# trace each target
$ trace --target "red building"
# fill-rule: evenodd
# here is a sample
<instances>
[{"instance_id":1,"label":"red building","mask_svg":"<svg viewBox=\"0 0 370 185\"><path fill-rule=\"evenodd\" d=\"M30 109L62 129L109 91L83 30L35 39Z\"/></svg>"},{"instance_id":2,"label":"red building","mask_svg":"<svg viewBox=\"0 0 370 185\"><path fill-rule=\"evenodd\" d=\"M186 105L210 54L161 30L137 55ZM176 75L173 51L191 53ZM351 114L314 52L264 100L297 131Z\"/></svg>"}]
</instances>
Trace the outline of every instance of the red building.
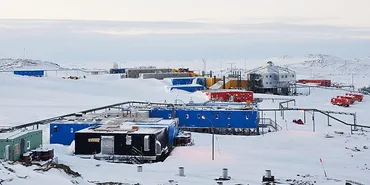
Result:
<instances>
[{"instance_id":1,"label":"red building","mask_svg":"<svg viewBox=\"0 0 370 185\"><path fill-rule=\"evenodd\" d=\"M321 86L331 86L331 80L322 80L306 79L301 79L296 82L305 84L308 83L312 83L317 84Z\"/></svg>"},{"instance_id":2,"label":"red building","mask_svg":"<svg viewBox=\"0 0 370 185\"><path fill-rule=\"evenodd\" d=\"M253 92L251 91L230 90L219 90L217 91L207 91L205 92L209 99L210 100L217 101L221 101L225 102L229 101L234 102L248 102L246 101L252 102L253 100Z\"/></svg>"}]
</instances>

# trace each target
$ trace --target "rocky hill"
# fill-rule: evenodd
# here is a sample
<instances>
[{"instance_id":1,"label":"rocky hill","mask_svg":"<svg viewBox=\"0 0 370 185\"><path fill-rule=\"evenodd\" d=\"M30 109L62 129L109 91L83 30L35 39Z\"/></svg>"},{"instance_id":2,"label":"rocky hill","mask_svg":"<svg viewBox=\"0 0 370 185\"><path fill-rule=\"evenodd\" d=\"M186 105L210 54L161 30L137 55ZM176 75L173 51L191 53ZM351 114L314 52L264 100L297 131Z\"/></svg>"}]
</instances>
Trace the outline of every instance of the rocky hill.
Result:
<instances>
[{"instance_id":1,"label":"rocky hill","mask_svg":"<svg viewBox=\"0 0 370 185\"><path fill-rule=\"evenodd\" d=\"M59 65L59 64L47 61L36 60L26 59L17 59L7 58L4 58L0 59L0 71L9 71L19 69L44 69L50 70L65 69Z\"/></svg>"}]
</instances>

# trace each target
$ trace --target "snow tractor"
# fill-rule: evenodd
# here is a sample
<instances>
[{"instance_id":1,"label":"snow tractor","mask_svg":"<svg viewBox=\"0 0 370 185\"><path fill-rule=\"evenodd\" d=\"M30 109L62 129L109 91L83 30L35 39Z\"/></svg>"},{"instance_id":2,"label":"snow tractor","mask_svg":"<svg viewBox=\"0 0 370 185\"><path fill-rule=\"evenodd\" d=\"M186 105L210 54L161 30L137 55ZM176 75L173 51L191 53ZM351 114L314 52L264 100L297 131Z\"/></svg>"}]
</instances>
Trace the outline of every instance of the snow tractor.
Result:
<instances>
[{"instance_id":1,"label":"snow tractor","mask_svg":"<svg viewBox=\"0 0 370 185\"><path fill-rule=\"evenodd\" d=\"M347 107L349 107L350 103L348 99L342 98L338 98L338 97L336 98L332 98L331 101L332 104L335 105Z\"/></svg>"},{"instance_id":2,"label":"snow tractor","mask_svg":"<svg viewBox=\"0 0 370 185\"><path fill-rule=\"evenodd\" d=\"M346 92L346 96L353 96L357 101L361 102L363 99L363 95L361 94L347 93Z\"/></svg>"},{"instance_id":3,"label":"snow tractor","mask_svg":"<svg viewBox=\"0 0 370 185\"><path fill-rule=\"evenodd\" d=\"M337 98L348 99L350 104L354 104L355 102L355 98L351 96L337 96Z\"/></svg>"}]
</instances>

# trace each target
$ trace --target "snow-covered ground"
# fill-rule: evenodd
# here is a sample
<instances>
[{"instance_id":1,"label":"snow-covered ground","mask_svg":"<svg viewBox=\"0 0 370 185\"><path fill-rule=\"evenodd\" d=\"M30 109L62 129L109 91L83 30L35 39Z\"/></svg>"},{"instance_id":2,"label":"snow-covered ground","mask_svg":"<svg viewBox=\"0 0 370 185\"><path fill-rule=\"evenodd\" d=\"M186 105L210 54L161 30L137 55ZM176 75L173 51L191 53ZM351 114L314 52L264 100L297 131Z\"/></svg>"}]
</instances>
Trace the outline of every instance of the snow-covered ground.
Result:
<instances>
[{"instance_id":1,"label":"snow-covered ground","mask_svg":"<svg viewBox=\"0 0 370 185\"><path fill-rule=\"evenodd\" d=\"M327 118L315 112L315 132L312 132L313 124L311 114L306 112L307 120L306 125L298 125L291 123L293 119L303 119L303 111L286 112L284 121L277 111L277 122L284 130L259 136L216 136L215 147L215 160L211 161L211 135L194 133L195 146L176 148L168 159L162 163L148 164L143 165L143 173L136 172L136 166L125 164L115 164L87 159L81 159L71 155L68 147L48 144L47 131L44 137L45 146L55 148L59 163L65 164L81 174L83 178L73 178L57 170L40 173L32 170L37 167L24 167L20 165L4 164L16 171L11 172L0 165L0 179L14 179L10 182L3 182L3 184L51 184L60 185L77 183L82 184L92 184L88 181L140 183L147 185L165 184L170 180L179 181L178 185L211 184L216 184L213 179L218 178L222 173L222 168L228 168L232 180L223 184L260 184L264 170L271 169L274 176L280 179L300 179L328 185L343 184L345 180L353 180L366 184L370 184L369 174L370 164L370 143L369 133L358 132L353 135L349 134L350 128L330 119L331 126L327 126ZM89 76L85 79L77 80L68 80L57 77L34 78L15 76L8 74L0 74L0 87L4 87L0 92L0 126L15 125L90 108L130 100L172 102L177 98L186 102L191 99L197 102L205 101L206 97L199 93L193 94L179 91L173 92L168 92L163 81L154 80L126 79L120 79L118 75ZM296 107L305 108L313 108L336 111L357 112L357 124L370 125L368 121L370 117L367 112L370 108L370 97L366 96L364 101L347 108L330 105L330 98L346 92L322 89L312 89L309 96L288 97L296 99ZM278 102L266 100L260 104L260 108L278 108ZM185 177L179 177L177 173L180 166L185 168ZM352 124L353 118L348 116L337 117ZM320 161L322 157L328 178L324 178L324 174ZM274 118L274 112L265 113L264 117ZM263 95L257 94L256 97L271 97L274 95ZM344 131L343 135L334 134L334 131ZM331 134L334 138L326 138L325 134ZM360 82L366 84L367 78ZM353 147L357 147L361 151L356 151Z\"/></svg>"}]
</instances>

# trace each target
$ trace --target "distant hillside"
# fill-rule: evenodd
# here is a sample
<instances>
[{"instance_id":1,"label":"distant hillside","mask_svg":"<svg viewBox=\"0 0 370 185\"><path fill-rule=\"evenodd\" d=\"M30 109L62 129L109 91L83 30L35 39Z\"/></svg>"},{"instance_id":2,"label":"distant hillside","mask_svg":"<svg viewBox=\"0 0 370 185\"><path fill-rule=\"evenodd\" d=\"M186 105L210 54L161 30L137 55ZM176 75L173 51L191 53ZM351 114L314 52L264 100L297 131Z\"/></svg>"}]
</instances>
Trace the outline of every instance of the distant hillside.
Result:
<instances>
[{"instance_id":1,"label":"distant hillside","mask_svg":"<svg viewBox=\"0 0 370 185\"><path fill-rule=\"evenodd\" d=\"M303 57L294 57L284 56L277 59L275 61L285 66L294 70L307 73L308 71L317 74L325 74L329 75L342 74L347 74L366 75L364 76L370 75L370 57L362 58L348 59L344 59L337 57L329 55L317 54L310 54Z\"/></svg>"},{"instance_id":2,"label":"distant hillside","mask_svg":"<svg viewBox=\"0 0 370 185\"><path fill-rule=\"evenodd\" d=\"M6 58L2 58L4 59L0 59L0 71L4 71L22 69L45 69L50 70L61 69L65 69L62 67L58 64L51 62L38 60L24 59L18 59Z\"/></svg>"}]
</instances>

